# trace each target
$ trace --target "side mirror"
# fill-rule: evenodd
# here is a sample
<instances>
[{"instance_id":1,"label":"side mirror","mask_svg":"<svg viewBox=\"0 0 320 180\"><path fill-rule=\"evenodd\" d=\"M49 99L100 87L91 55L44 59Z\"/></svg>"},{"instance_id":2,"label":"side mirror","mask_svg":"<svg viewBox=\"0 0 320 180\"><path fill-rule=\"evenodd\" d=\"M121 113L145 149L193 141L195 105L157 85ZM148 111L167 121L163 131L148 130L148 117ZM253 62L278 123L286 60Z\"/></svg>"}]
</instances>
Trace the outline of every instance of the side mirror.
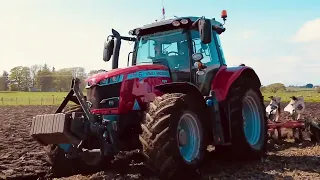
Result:
<instances>
[{"instance_id":1,"label":"side mirror","mask_svg":"<svg viewBox=\"0 0 320 180\"><path fill-rule=\"evenodd\" d=\"M212 38L212 30L211 21L208 19L203 19L199 20L199 21L198 25L200 37L203 44L207 44L211 43L212 39L211 36Z\"/></svg>"},{"instance_id":2,"label":"side mirror","mask_svg":"<svg viewBox=\"0 0 320 180\"><path fill-rule=\"evenodd\" d=\"M105 42L104 47L103 56L103 60L106 62L108 62L113 54L114 44L114 39L112 39L107 42Z\"/></svg>"}]
</instances>

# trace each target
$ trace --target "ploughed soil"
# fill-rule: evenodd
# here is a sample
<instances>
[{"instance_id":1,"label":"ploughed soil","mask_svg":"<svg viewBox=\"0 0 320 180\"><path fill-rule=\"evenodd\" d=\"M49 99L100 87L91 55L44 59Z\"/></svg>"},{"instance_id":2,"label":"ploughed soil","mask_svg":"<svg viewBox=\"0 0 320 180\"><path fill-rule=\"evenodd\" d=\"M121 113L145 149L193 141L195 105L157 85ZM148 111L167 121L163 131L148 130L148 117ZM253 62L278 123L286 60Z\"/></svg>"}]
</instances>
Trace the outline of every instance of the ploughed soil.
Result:
<instances>
[{"instance_id":1,"label":"ploughed soil","mask_svg":"<svg viewBox=\"0 0 320 180\"><path fill-rule=\"evenodd\" d=\"M208 161L206 165L198 171L203 179L311 179L313 180L320 179L320 146L307 141L301 143L297 143L287 140L280 144L268 143L268 156L259 162L241 163L217 160ZM50 167L46 160L44 147L40 145L31 138L29 133L31 124L31 118L37 114L53 113L57 107L55 106L0 106L0 179L51 179L50 173ZM61 179L158 179L149 171L143 166L143 159L138 152L123 152L117 156L110 167L107 167L105 171L97 172L92 172L88 174L74 174L67 177L61 177ZM306 108L305 115L310 114L314 117L320 118L320 103L306 103ZM286 104L282 104L282 110Z\"/></svg>"}]
</instances>

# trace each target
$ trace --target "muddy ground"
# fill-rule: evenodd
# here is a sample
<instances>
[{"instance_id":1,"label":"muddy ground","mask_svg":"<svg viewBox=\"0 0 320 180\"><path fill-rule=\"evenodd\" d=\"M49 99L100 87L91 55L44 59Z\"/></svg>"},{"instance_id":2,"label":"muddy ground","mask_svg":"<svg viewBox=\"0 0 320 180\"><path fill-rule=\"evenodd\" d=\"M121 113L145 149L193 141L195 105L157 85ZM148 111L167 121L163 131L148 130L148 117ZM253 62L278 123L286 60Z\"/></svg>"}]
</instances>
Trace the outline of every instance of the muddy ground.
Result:
<instances>
[{"instance_id":1,"label":"muddy ground","mask_svg":"<svg viewBox=\"0 0 320 180\"><path fill-rule=\"evenodd\" d=\"M34 115L45 113L52 113L57 108L54 106L0 106L0 179L48 179L49 166L45 159L45 153L44 148L37 144L29 135L31 120ZM227 162L215 161L210 162L207 166L199 170L203 179L311 179L313 180L320 179L320 146L307 142L299 143L285 142L281 145L268 144L268 156L261 161L244 164ZM142 159L138 153L133 152L119 155L110 167L105 171L84 175L72 175L61 179L158 179L143 166ZM303 114L311 114L320 118L320 103L306 103L306 112ZM282 109L286 105L282 104Z\"/></svg>"}]
</instances>

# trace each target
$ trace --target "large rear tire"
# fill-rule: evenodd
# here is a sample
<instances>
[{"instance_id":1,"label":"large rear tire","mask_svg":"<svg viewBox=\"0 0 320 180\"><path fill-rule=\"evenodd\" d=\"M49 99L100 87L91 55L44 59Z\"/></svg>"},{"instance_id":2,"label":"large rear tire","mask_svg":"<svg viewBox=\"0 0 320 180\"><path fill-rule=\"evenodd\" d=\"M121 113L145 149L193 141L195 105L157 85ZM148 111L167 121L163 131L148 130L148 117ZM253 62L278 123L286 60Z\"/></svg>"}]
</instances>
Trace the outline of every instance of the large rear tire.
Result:
<instances>
[{"instance_id":1,"label":"large rear tire","mask_svg":"<svg viewBox=\"0 0 320 180\"><path fill-rule=\"evenodd\" d=\"M221 155L225 158L240 160L255 160L265 156L266 152L266 148L268 137L267 124L268 120L265 111L265 106L263 102L263 97L259 89L255 87L248 83L248 79L239 79L231 88L227 98L230 107L231 127L231 133L232 137L230 146L216 146L216 152Z\"/></svg>"},{"instance_id":2,"label":"large rear tire","mask_svg":"<svg viewBox=\"0 0 320 180\"><path fill-rule=\"evenodd\" d=\"M182 174L186 176L195 175L195 170L201 163L206 152L206 135L202 114L202 108L189 104L187 95L178 93L174 93L172 94L166 94L160 97L156 97L155 101L151 103L147 112L144 120L141 125L143 132L139 138L143 146L143 154L147 157L146 166L157 173L160 178L166 179L181 178Z\"/></svg>"}]
</instances>

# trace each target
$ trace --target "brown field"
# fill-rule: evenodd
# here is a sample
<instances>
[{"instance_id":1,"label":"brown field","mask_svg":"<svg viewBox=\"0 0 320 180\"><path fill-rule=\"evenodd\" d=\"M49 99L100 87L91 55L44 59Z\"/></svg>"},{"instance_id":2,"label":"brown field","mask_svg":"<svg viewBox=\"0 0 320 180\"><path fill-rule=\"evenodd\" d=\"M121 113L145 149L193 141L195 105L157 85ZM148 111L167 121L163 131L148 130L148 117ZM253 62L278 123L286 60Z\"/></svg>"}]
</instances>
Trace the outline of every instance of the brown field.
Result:
<instances>
[{"instance_id":1,"label":"brown field","mask_svg":"<svg viewBox=\"0 0 320 180\"><path fill-rule=\"evenodd\" d=\"M0 106L0 179L50 179L49 172L50 168L45 159L45 153L44 148L37 144L29 135L30 126L32 117L37 114L49 113L53 113L57 106ZM268 156L260 162L242 163L236 163L214 160L209 160L205 167L199 170L203 179L311 179L313 180L320 179L320 146L308 142L304 142L300 144L289 142L285 142L281 145L277 145L269 144ZM142 159L138 153L134 152L119 154L110 166L103 172L95 172L85 175L72 175L61 179L158 179L143 166ZM312 115L320 118L320 103L306 103L306 110L305 114L311 113Z\"/></svg>"}]
</instances>

